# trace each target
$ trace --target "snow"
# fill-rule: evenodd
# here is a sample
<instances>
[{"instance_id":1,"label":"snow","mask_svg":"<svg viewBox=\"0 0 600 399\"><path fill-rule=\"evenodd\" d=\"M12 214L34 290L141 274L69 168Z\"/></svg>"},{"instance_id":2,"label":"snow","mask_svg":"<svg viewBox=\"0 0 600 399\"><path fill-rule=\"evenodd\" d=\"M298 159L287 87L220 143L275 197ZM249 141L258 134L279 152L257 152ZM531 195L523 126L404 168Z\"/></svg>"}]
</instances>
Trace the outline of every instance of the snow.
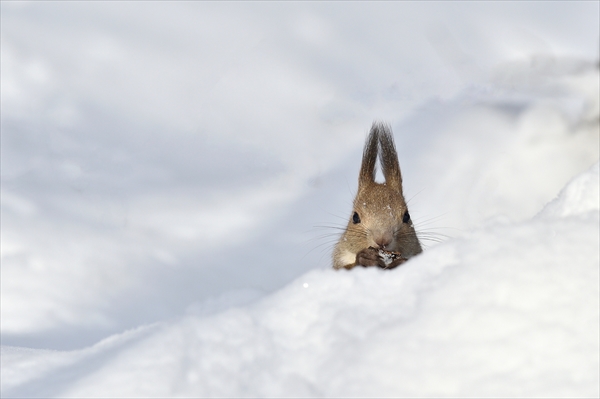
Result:
<instances>
[{"instance_id":1,"label":"snow","mask_svg":"<svg viewBox=\"0 0 600 399\"><path fill-rule=\"evenodd\" d=\"M311 270L275 293L251 305L231 308L213 316L188 315L118 334L85 349L65 352L2 346L3 394L10 396L191 396L335 396L451 396L460 397L501 396L594 396L598 395L599 351L599 256L598 252L600 212L598 197L598 163L577 178L538 216L525 223L487 225L465 237L439 245L393 271L362 269L340 272L329 269ZM581 201L596 206L581 208Z\"/></svg>"},{"instance_id":2,"label":"snow","mask_svg":"<svg viewBox=\"0 0 600 399\"><path fill-rule=\"evenodd\" d=\"M2 3L1 393L3 397L246 396L310 396L599 397L599 282L600 248L598 8L597 2L451 3ZM387 120L394 129L411 216L427 250L390 272L372 269L331 270L329 252L349 214L365 133L374 119Z\"/></svg>"}]
</instances>

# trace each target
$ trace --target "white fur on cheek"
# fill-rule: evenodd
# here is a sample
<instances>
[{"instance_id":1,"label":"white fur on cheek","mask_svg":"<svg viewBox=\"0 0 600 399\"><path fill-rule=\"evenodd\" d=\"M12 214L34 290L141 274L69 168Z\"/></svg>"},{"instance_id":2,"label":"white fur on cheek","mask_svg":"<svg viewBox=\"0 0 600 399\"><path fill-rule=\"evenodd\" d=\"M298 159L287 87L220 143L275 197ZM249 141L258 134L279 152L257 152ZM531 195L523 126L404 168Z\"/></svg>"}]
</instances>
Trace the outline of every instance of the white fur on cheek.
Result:
<instances>
[{"instance_id":1,"label":"white fur on cheek","mask_svg":"<svg viewBox=\"0 0 600 399\"><path fill-rule=\"evenodd\" d=\"M341 255L340 259L344 265L353 264L356 260L356 254L349 251L344 251Z\"/></svg>"}]
</instances>

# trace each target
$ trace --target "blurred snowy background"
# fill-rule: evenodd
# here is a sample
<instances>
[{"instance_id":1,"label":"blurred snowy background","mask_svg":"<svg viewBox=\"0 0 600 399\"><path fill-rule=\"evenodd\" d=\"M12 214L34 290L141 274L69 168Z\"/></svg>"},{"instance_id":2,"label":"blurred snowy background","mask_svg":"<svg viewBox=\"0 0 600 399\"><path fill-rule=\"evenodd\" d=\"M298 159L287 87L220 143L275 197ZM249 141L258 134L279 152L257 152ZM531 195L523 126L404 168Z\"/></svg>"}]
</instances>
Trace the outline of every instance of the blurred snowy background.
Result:
<instances>
[{"instance_id":1,"label":"blurred snowy background","mask_svg":"<svg viewBox=\"0 0 600 399\"><path fill-rule=\"evenodd\" d=\"M411 214L418 230L449 241L492 223L519 223L531 219L575 176L589 169L599 158L599 4L595 2L325 2L244 2L1 2L1 57L1 329L3 346L69 350L87 347L108 336L149 323L187 317L199 319L267 297L311 269L327 269L336 230L317 226L343 226L350 211L364 138L373 120L385 120L393 126ZM436 242L425 241L431 250Z\"/></svg>"}]
</instances>

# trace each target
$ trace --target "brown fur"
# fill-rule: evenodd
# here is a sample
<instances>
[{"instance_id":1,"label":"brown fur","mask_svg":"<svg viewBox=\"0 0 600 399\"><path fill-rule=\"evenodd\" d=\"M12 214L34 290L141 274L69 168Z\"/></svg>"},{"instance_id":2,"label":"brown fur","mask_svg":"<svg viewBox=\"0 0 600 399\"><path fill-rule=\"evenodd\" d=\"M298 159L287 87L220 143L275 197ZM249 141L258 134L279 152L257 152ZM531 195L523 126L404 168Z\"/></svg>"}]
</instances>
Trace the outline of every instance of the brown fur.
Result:
<instances>
[{"instance_id":1,"label":"brown fur","mask_svg":"<svg viewBox=\"0 0 600 399\"><path fill-rule=\"evenodd\" d=\"M377 255L376 247L387 251L399 253L406 259L422 252L421 246L418 240L411 220L403 222L404 214L408 211L402 191L402 179L397 155L391 130L387 125L380 123L374 123L366 140L359 178L359 186L348 225L334 249L333 256L333 268L338 269L344 268L350 269L357 265L364 266L381 266L381 262ZM375 183L375 168L378 156L379 157L385 179L384 183ZM354 223L353 217L357 213L360 223Z\"/></svg>"}]
</instances>

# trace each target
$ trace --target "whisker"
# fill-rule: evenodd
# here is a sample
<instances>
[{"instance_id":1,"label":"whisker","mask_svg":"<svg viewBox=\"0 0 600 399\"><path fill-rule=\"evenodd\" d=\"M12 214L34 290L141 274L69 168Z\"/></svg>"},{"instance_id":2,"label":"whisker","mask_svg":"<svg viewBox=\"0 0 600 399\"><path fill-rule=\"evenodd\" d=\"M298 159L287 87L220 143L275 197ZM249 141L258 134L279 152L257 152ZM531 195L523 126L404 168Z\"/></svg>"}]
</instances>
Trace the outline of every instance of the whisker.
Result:
<instances>
[{"instance_id":1,"label":"whisker","mask_svg":"<svg viewBox=\"0 0 600 399\"><path fill-rule=\"evenodd\" d=\"M329 215L343 220L347 220L347 216L342 216L332 213L328 212L324 212L327 213Z\"/></svg>"},{"instance_id":2,"label":"whisker","mask_svg":"<svg viewBox=\"0 0 600 399\"><path fill-rule=\"evenodd\" d=\"M424 188L422 189L408 199L406 202L407 205L416 197L423 192L426 188Z\"/></svg>"},{"instance_id":3,"label":"whisker","mask_svg":"<svg viewBox=\"0 0 600 399\"><path fill-rule=\"evenodd\" d=\"M313 228L320 229L329 229L342 230L346 230L346 227L334 226L320 225L316 225L318 226L313 226Z\"/></svg>"},{"instance_id":4,"label":"whisker","mask_svg":"<svg viewBox=\"0 0 600 399\"><path fill-rule=\"evenodd\" d=\"M448 239L453 238L449 236L448 235L436 232L417 232L417 236L420 237L430 236L431 237L442 237Z\"/></svg>"}]
</instances>

